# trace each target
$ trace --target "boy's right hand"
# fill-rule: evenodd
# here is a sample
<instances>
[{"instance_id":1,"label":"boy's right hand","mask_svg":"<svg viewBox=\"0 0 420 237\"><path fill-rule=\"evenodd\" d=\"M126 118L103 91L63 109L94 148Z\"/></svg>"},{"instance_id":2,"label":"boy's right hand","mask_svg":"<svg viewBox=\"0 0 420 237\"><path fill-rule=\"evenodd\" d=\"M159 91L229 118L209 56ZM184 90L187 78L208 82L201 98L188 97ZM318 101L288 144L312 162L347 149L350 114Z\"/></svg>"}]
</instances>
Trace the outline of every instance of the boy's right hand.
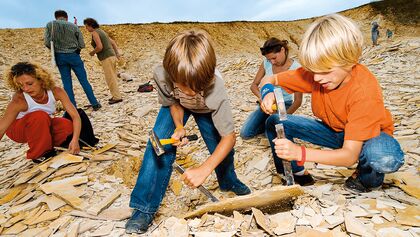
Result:
<instances>
[{"instance_id":1,"label":"boy's right hand","mask_svg":"<svg viewBox=\"0 0 420 237\"><path fill-rule=\"evenodd\" d=\"M273 92L271 92L266 95L265 96L260 106L261 106L261 109L267 114L271 114L275 113L275 112L272 107L273 104L275 104L275 97Z\"/></svg>"},{"instance_id":2,"label":"boy's right hand","mask_svg":"<svg viewBox=\"0 0 420 237\"><path fill-rule=\"evenodd\" d=\"M185 138L186 134L186 132L185 128L176 128L172 136L170 137L176 140L180 140L178 142L171 144L174 146L182 146L187 144L189 139Z\"/></svg>"}]
</instances>

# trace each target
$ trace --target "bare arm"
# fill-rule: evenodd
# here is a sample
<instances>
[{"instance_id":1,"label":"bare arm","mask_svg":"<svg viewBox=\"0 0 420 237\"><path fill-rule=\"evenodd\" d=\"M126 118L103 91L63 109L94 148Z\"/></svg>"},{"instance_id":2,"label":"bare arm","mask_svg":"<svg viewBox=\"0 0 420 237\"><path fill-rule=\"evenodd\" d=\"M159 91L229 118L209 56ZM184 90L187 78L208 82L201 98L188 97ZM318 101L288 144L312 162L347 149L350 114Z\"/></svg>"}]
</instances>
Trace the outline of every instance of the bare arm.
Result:
<instances>
[{"instance_id":1,"label":"bare arm","mask_svg":"<svg viewBox=\"0 0 420 237\"><path fill-rule=\"evenodd\" d=\"M81 119L78 113L78 112L74 106L71 102L68 96L62 88L56 87L53 90L54 96L57 100L61 101L62 104L67 113L69 114L72 119L73 125L73 136L71 141L69 145L69 152L72 154L76 154L80 152L79 141L78 141L80 136L81 126Z\"/></svg>"},{"instance_id":2,"label":"bare arm","mask_svg":"<svg viewBox=\"0 0 420 237\"><path fill-rule=\"evenodd\" d=\"M301 105L302 103L303 93L299 92L295 92L294 95L294 100L292 105L287 109L287 113L289 114L293 114Z\"/></svg>"},{"instance_id":3,"label":"bare arm","mask_svg":"<svg viewBox=\"0 0 420 237\"><path fill-rule=\"evenodd\" d=\"M328 165L343 166L347 167L351 166L357 162L360 154L363 143L363 141L345 140L342 148L333 150L323 150L308 148L306 148L306 161L314 162ZM275 139L275 149L277 156L290 161L295 160L300 161L302 158L302 152L300 146L295 144L287 139Z\"/></svg>"},{"instance_id":4,"label":"bare arm","mask_svg":"<svg viewBox=\"0 0 420 237\"><path fill-rule=\"evenodd\" d=\"M220 141L212 155L203 163L199 167L195 168L191 168L185 171L181 178L185 183L191 187L195 188L203 184L206 179L211 173L226 157L235 145L236 140L236 136L234 132L230 134L222 137Z\"/></svg>"},{"instance_id":5,"label":"bare arm","mask_svg":"<svg viewBox=\"0 0 420 237\"><path fill-rule=\"evenodd\" d=\"M184 108L179 104L177 103L170 106L170 112L175 125L175 127L183 127L183 126Z\"/></svg>"},{"instance_id":6,"label":"bare arm","mask_svg":"<svg viewBox=\"0 0 420 237\"><path fill-rule=\"evenodd\" d=\"M19 112L25 111L27 110L27 106L26 101L25 101L21 98L20 98L15 94L12 99L12 100L8 105L6 108L4 115L0 120L0 141L4 135L9 127L15 120L16 119Z\"/></svg>"},{"instance_id":7,"label":"bare arm","mask_svg":"<svg viewBox=\"0 0 420 237\"><path fill-rule=\"evenodd\" d=\"M272 108L272 105L275 104L275 99L274 94L275 93L271 92L267 94L266 95L260 105L260 106L263 111L268 114L272 114L275 112ZM276 79L274 75L272 76L264 77L261 81L260 85L261 89L265 84L271 84L276 85Z\"/></svg>"},{"instance_id":8,"label":"bare arm","mask_svg":"<svg viewBox=\"0 0 420 237\"><path fill-rule=\"evenodd\" d=\"M99 34L95 31L93 31L92 33L91 31L92 37L93 39L96 45L96 46L93 51L92 50L89 54L92 56L97 53L101 52L103 48L103 45L100 38Z\"/></svg>"},{"instance_id":9,"label":"bare arm","mask_svg":"<svg viewBox=\"0 0 420 237\"><path fill-rule=\"evenodd\" d=\"M113 39L109 38L110 41L112 46L117 58L119 59L121 55L120 56L119 50L116 43Z\"/></svg>"},{"instance_id":10,"label":"bare arm","mask_svg":"<svg viewBox=\"0 0 420 237\"><path fill-rule=\"evenodd\" d=\"M255 77L250 87L250 89L255 96L257 97L259 102L261 102L261 97L259 85L261 81L265 74L265 70L264 69L263 64L261 64Z\"/></svg>"}]
</instances>

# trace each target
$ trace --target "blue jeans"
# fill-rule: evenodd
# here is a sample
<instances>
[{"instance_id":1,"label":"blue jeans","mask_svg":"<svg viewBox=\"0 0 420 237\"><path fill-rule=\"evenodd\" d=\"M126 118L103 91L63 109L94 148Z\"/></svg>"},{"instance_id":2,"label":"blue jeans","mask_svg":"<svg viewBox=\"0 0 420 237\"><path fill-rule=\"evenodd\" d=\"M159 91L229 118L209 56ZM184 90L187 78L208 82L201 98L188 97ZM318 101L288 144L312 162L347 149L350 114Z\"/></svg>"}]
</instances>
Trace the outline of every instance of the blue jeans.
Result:
<instances>
[{"instance_id":1,"label":"blue jeans","mask_svg":"<svg viewBox=\"0 0 420 237\"><path fill-rule=\"evenodd\" d=\"M148 141L141 168L140 169L136 184L131 194L130 207L145 213L154 214L158 209L166 191L173 169L172 165L176 157L176 147L171 145L164 145L165 153L158 157L152 147L150 141ZM204 141L211 155L221 140L221 138L213 123L212 118L210 113L205 114L193 113L185 109L183 123L186 123L190 115L194 117ZM230 190L238 179L234 169L234 150L232 149L225 159L215 169L220 189L223 190ZM159 138L170 138L175 128L169 107L161 107L153 128Z\"/></svg>"},{"instance_id":2,"label":"blue jeans","mask_svg":"<svg viewBox=\"0 0 420 237\"><path fill-rule=\"evenodd\" d=\"M363 185L367 188L374 188L380 186L383 182L385 173L391 173L396 171L401 167L404 162L404 154L397 140L385 133L381 132L379 136L370 139L364 142L359 156L358 171L358 177ZM271 145L277 172L283 172L282 162L276 155L273 148L273 144L272 140L276 137L275 124L282 123L284 126L286 137L292 141L296 138L318 145L334 149L338 149L342 147L344 142L344 132L336 132L322 122L314 119L295 115L287 115L287 120L280 121L278 115L272 115L267 119L266 128L266 133ZM300 170L295 170L297 166L295 162L292 162L292 168L295 172Z\"/></svg>"},{"instance_id":3,"label":"blue jeans","mask_svg":"<svg viewBox=\"0 0 420 237\"><path fill-rule=\"evenodd\" d=\"M240 131L240 137L245 140L252 138L260 134L264 133L265 129L265 126L266 120L270 116L262 111L260 106L258 105L255 111L252 112L246 120L243 125ZM286 101L285 104L286 110L292 105L293 101Z\"/></svg>"},{"instance_id":4,"label":"blue jeans","mask_svg":"<svg viewBox=\"0 0 420 237\"><path fill-rule=\"evenodd\" d=\"M371 31L371 36L373 44L376 45L377 45L377 42L379 35L378 36L379 31L373 31L372 33Z\"/></svg>"},{"instance_id":5,"label":"blue jeans","mask_svg":"<svg viewBox=\"0 0 420 237\"><path fill-rule=\"evenodd\" d=\"M87 78L86 70L85 70L83 61L81 59L80 55L76 53L56 53L55 55L56 63L60 72L63 85L64 88L74 106L77 107L74 95L71 74L71 70L73 70L77 77L91 105L94 106L99 104L94 94L91 86Z\"/></svg>"}]
</instances>

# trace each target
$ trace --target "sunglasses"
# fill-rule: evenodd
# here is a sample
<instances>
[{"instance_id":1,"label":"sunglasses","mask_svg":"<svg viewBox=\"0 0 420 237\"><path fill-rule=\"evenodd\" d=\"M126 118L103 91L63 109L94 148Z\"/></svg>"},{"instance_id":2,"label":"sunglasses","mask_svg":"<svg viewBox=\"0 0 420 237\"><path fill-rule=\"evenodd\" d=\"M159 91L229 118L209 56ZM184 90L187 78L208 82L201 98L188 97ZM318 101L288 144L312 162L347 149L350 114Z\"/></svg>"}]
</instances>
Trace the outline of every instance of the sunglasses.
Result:
<instances>
[{"instance_id":1,"label":"sunglasses","mask_svg":"<svg viewBox=\"0 0 420 237\"><path fill-rule=\"evenodd\" d=\"M267 46L265 47L261 47L260 50L262 55L265 55L274 51L276 50L274 49L281 50L282 46L280 44L276 44L276 45Z\"/></svg>"},{"instance_id":2,"label":"sunglasses","mask_svg":"<svg viewBox=\"0 0 420 237\"><path fill-rule=\"evenodd\" d=\"M17 64L13 66L12 65L11 72L14 77L20 76L24 74L35 74L35 67L31 64L26 62L22 62Z\"/></svg>"}]
</instances>

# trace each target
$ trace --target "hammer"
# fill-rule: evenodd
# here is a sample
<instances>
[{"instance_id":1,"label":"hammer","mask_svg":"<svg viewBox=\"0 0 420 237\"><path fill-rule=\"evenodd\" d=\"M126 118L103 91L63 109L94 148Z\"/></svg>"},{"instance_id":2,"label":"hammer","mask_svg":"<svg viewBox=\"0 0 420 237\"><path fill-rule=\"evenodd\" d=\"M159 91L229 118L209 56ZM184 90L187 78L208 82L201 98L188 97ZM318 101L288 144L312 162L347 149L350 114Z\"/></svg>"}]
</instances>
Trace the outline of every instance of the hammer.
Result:
<instances>
[{"instance_id":1,"label":"hammer","mask_svg":"<svg viewBox=\"0 0 420 237\"><path fill-rule=\"evenodd\" d=\"M274 93L276 101L277 109L279 116L279 120L283 121L288 119L287 118L287 114L283 96L282 91L280 88L276 88L275 90L274 88ZM282 158L282 163L283 165L286 182L288 186L293 185L295 184L292 171L291 164L291 163L283 159ZM281 139L286 138L285 135L283 124L279 124L275 125L277 136L277 138Z\"/></svg>"},{"instance_id":2,"label":"hammer","mask_svg":"<svg viewBox=\"0 0 420 237\"><path fill-rule=\"evenodd\" d=\"M163 146L164 145L172 144L179 141L180 140L172 139L174 138L166 139L159 139L156 133L152 129L149 133L149 137L153 148L157 155L160 156L165 153ZM198 140L198 136L194 134L194 135L185 136L185 138L186 138L190 141Z\"/></svg>"},{"instance_id":3,"label":"hammer","mask_svg":"<svg viewBox=\"0 0 420 237\"><path fill-rule=\"evenodd\" d=\"M159 139L157 135L154 131L153 128L149 133L150 141L154 150L158 157L165 153L163 146L163 145L172 144L178 141L179 140L171 139ZM213 202L218 202L219 200L207 189L203 186L201 185L197 187L205 196L206 196ZM173 164L174 169L178 171L181 175L182 174L186 171L175 161ZM198 136L194 134L195 135L186 136L187 139L191 141L199 139L198 138Z\"/></svg>"}]
</instances>

